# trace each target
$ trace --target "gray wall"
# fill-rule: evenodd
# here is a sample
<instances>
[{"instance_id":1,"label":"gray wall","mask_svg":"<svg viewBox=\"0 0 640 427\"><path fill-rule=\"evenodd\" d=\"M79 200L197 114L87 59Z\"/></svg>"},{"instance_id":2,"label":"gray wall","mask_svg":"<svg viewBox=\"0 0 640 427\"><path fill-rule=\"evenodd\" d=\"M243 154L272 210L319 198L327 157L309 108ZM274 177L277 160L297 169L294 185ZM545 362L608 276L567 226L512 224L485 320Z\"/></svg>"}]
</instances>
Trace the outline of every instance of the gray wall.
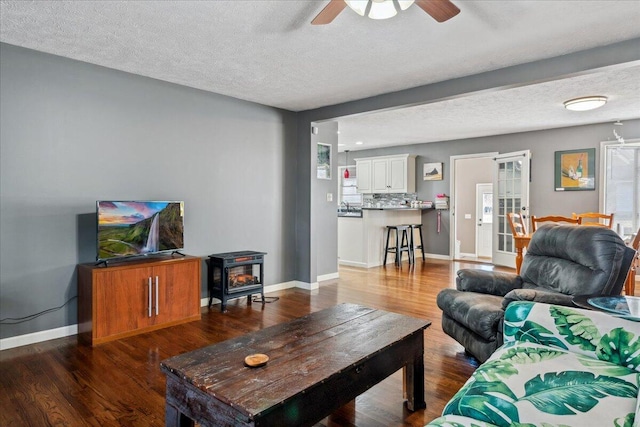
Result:
<instances>
[{"instance_id":1,"label":"gray wall","mask_svg":"<svg viewBox=\"0 0 640 427\"><path fill-rule=\"evenodd\" d=\"M61 304L76 294L76 264L95 260L95 200L185 200L185 253L202 257L210 253L247 249L265 251L266 285L296 280L295 220L297 115L277 109L7 45L0 44L0 59L0 246L0 310L2 318L27 316ZM4 338L77 323L75 299L63 309L18 325L0 325L0 334ZM206 284L202 284L202 295L206 297Z\"/></svg>"},{"instance_id":2,"label":"gray wall","mask_svg":"<svg viewBox=\"0 0 640 427\"><path fill-rule=\"evenodd\" d=\"M311 192L313 196L311 202L311 214L318 231L310 235L311 247L311 256L316 259L315 268L310 278L310 282L315 282L318 275L320 276L338 272L337 231L337 215L336 211L338 179L337 175L339 162L337 160L338 126L336 122L313 123L318 130L318 134L312 134L312 146L311 151L313 155L311 161ZM317 178L317 142L332 145L331 180ZM327 194L332 194L333 201L327 201Z\"/></svg>"},{"instance_id":3,"label":"gray wall","mask_svg":"<svg viewBox=\"0 0 640 427\"><path fill-rule=\"evenodd\" d=\"M569 215L574 212L599 211L599 182L600 142L614 140L612 122L607 123L487 137L401 146L351 152L349 158L408 153L417 155L417 170L422 174L422 164L430 162L444 162L443 171L444 176L442 181L424 181L418 177L416 191L420 200L434 200L434 194L450 192L450 156L492 152L506 153L528 149L532 152L531 171L530 198L531 214L538 216L557 214ZM554 192L554 152L560 150L596 148L596 191ZM435 211L424 211L423 218L425 237L425 252L434 254L449 255L450 211L442 212L442 232L437 235L437 221ZM640 137L640 120L624 121L623 136L629 140ZM338 161L343 165L346 160L342 152Z\"/></svg>"}]
</instances>

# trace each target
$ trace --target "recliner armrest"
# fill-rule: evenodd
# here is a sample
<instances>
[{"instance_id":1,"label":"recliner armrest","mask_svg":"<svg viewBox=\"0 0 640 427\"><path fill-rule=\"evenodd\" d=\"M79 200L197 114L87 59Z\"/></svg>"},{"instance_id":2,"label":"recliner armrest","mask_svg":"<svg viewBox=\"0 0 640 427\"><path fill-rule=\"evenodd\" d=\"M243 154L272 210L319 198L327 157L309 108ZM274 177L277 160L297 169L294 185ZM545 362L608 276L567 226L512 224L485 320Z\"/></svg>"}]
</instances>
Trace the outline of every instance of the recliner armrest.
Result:
<instances>
[{"instance_id":1,"label":"recliner armrest","mask_svg":"<svg viewBox=\"0 0 640 427\"><path fill-rule=\"evenodd\" d=\"M509 273L496 272L474 269L462 269L457 272L456 285L457 289L461 291L468 291L489 294L499 296L503 296L514 289L518 289L522 287L523 281L521 277L517 275Z\"/></svg>"},{"instance_id":2,"label":"recliner armrest","mask_svg":"<svg viewBox=\"0 0 640 427\"><path fill-rule=\"evenodd\" d=\"M502 308L506 310L509 303L516 301L530 301L542 303L574 307L573 300L573 296L551 291L546 291L538 289L514 289L506 294L502 302Z\"/></svg>"}]
</instances>

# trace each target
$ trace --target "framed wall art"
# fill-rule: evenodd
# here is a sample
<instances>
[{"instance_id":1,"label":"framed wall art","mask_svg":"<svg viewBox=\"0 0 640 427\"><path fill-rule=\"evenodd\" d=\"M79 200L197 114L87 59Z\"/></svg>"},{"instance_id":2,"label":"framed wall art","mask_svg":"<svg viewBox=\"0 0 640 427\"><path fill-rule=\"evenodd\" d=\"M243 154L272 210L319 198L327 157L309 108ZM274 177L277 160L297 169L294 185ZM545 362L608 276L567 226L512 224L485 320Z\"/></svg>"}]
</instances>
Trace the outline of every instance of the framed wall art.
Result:
<instances>
[{"instance_id":1,"label":"framed wall art","mask_svg":"<svg viewBox=\"0 0 640 427\"><path fill-rule=\"evenodd\" d=\"M595 148L585 149L559 151L555 151L555 168L554 172L555 178L554 183L555 191L572 191L595 190Z\"/></svg>"},{"instance_id":2,"label":"framed wall art","mask_svg":"<svg viewBox=\"0 0 640 427\"><path fill-rule=\"evenodd\" d=\"M443 162L439 162L437 163L425 163L423 167L423 180L442 180L443 178L442 172L443 168Z\"/></svg>"},{"instance_id":3,"label":"framed wall art","mask_svg":"<svg viewBox=\"0 0 640 427\"><path fill-rule=\"evenodd\" d=\"M317 143L317 178L331 180L331 144Z\"/></svg>"}]
</instances>

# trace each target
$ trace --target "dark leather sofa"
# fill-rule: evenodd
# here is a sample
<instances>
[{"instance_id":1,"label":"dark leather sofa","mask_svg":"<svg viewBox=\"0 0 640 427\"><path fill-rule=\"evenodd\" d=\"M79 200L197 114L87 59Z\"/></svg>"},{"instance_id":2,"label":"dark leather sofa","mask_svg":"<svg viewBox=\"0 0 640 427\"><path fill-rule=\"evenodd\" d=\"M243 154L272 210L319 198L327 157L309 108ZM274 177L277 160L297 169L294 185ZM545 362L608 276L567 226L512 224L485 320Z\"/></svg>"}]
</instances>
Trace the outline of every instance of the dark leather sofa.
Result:
<instances>
[{"instance_id":1,"label":"dark leather sofa","mask_svg":"<svg viewBox=\"0 0 640 427\"><path fill-rule=\"evenodd\" d=\"M442 326L444 331L463 345L467 352L483 362L504 342L502 337L504 310L511 301L531 301L570 306L575 295L620 295L635 252L612 230L602 227L555 225L543 225L533 235L522 264L520 275L475 269L458 270L455 289L444 289L437 295L437 303L442 311Z\"/></svg>"}]
</instances>

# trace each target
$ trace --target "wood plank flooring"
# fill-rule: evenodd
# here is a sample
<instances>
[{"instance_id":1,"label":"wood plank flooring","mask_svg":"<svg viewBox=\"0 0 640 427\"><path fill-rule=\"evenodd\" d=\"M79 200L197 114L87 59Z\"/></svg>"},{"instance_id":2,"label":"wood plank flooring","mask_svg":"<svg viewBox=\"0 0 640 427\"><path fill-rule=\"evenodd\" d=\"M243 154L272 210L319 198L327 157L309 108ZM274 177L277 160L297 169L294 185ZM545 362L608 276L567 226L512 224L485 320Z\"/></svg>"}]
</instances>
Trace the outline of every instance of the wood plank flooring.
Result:
<instances>
[{"instance_id":1,"label":"wood plank flooring","mask_svg":"<svg viewBox=\"0 0 640 427\"><path fill-rule=\"evenodd\" d=\"M0 426L164 426L165 378L158 367L163 359L308 314L346 301L429 320L433 323L425 332L425 389L427 408L411 413L403 405L401 372L395 373L319 423L318 426L334 427L421 426L440 415L445 404L463 384L475 369L477 362L465 354L462 347L442 332L440 323L441 315L435 301L440 288L454 287L455 273L459 268L480 268L493 270L493 266L428 259L411 268L405 261L401 268L393 267L365 269L341 267L339 279L322 282L319 290L310 292L299 289L290 289L267 294L279 297L274 303L246 305L246 297L230 301L227 313L221 315L218 304L209 309L203 307L201 320L103 344L92 348L79 345L75 336L68 337L0 352Z\"/></svg>"}]
</instances>

